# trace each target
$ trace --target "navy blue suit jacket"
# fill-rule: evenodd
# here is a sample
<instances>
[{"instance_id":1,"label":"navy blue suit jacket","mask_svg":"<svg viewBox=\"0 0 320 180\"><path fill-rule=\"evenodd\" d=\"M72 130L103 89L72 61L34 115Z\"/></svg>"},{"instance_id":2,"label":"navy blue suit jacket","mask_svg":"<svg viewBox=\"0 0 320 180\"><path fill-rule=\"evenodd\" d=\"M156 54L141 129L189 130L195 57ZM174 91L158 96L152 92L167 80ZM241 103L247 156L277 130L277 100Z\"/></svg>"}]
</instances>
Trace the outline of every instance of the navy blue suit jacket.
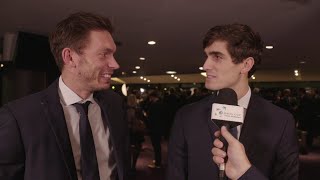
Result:
<instances>
[{"instance_id":1,"label":"navy blue suit jacket","mask_svg":"<svg viewBox=\"0 0 320 180\"><path fill-rule=\"evenodd\" d=\"M63 110L60 101L58 93L58 81L55 82L43 91L9 103L0 109L0 179L3 180L62 180L76 180L77 176L73 154ZM124 180L128 179L127 175L128 169L128 134L124 108L122 98L117 94L109 90L94 93L94 97L100 105L104 119L104 124L107 125L110 131L110 136L115 152L118 176L120 180Z\"/></svg>"},{"instance_id":2,"label":"navy blue suit jacket","mask_svg":"<svg viewBox=\"0 0 320 180\"><path fill-rule=\"evenodd\" d=\"M278 107L255 95L252 95L249 104L239 140L244 146L249 160L253 166L239 179L254 180L263 180L267 179L280 180L297 180L299 164L298 155L298 145L293 117L290 113ZM218 180L218 166L213 162L211 150L213 147L214 133L218 128L211 120L211 108L214 101L214 96L211 96L195 103L186 106L179 110L176 116L170 139L168 153L168 159L167 180Z\"/></svg>"}]
</instances>

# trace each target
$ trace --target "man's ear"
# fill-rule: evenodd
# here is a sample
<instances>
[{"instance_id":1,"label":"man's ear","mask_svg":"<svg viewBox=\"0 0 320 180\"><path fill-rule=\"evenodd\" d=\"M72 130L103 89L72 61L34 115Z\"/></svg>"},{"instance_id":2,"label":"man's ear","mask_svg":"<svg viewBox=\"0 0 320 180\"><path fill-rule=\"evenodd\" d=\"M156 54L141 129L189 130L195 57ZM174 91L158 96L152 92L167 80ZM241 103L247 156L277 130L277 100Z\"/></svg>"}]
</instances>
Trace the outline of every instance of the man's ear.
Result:
<instances>
[{"instance_id":1,"label":"man's ear","mask_svg":"<svg viewBox=\"0 0 320 180\"><path fill-rule=\"evenodd\" d=\"M243 68L241 69L241 73L244 74L249 72L252 68L254 64L254 59L253 57L250 57L246 58L243 62Z\"/></svg>"},{"instance_id":2,"label":"man's ear","mask_svg":"<svg viewBox=\"0 0 320 180\"><path fill-rule=\"evenodd\" d=\"M75 58L75 53L72 49L68 48L64 48L62 51L62 57L64 64L65 67L74 68L76 67Z\"/></svg>"}]
</instances>

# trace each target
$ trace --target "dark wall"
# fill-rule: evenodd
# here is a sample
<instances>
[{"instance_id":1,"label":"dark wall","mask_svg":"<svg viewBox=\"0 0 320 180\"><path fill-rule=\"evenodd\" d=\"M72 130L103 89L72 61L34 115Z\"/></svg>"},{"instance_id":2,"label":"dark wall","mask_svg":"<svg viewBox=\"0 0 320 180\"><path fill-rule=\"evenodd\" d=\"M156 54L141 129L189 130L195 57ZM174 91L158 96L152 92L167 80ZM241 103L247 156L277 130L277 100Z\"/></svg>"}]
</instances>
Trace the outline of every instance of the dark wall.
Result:
<instances>
[{"instance_id":1,"label":"dark wall","mask_svg":"<svg viewBox=\"0 0 320 180\"><path fill-rule=\"evenodd\" d=\"M37 92L44 89L58 77L60 73L56 65L52 54L49 47L48 37L40 35L24 32L19 32L18 36L15 50L13 60L12 62L6 62L5 68L0 69L0 106L8 102L21 97Z\"/></svg>"},{"instance_id":2,"label":"dark wall","mask_svg":"<svg viewBox=\"0 0 320 180\"><path fill-rule=\"evenodd\" d=\"M28 70L18 69L14 68L12 69L1 76L1 99L1 103L2 105L8 102L25 96L42 90L46 88L46 73L44 72L39 72Z\"/></svg>"}]
</instances>

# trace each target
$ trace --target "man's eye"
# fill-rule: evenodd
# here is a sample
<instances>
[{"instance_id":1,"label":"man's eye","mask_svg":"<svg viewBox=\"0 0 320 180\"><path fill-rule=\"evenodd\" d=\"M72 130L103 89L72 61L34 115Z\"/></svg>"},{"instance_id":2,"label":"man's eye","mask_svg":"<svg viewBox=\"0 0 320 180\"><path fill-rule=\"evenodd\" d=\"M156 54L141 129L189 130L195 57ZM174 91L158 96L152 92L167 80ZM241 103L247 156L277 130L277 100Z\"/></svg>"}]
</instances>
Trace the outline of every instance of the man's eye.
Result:
<instances>
[{"instance_id":1,"label":"man's eye","mask_svg":"<svg viewBox=\"0 0 320 180\"><path fill-rule=\"evenodd\" d=\"M109 55L111 53L102 53L101 56L105 57Z\"/></svg>"}]
</instances>

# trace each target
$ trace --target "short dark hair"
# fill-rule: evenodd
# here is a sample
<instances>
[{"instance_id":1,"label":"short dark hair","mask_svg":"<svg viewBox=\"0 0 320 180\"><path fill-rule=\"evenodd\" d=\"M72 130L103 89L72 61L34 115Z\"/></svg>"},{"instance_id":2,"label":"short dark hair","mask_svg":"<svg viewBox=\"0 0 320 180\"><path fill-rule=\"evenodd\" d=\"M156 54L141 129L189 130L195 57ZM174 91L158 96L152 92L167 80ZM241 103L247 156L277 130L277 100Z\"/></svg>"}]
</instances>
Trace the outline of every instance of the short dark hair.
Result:
<instances>
[{"instance_id":1,"label":"short dark hair","mask_svg":"<svg viewBox=\"0 0 320 180\"><path fill-rule=\"evenodd\" d=\"M63 67L63 60L61 54L63 49L67 47L74 49L76 52L81 53L81 51L86 45L90 31L95 30L103 30L107 31L112 35L113 28L109 19L99 15L91 13L85 12L79 12L72 14L68 17L57 24L55 29L50 35L49 39L51 51L55 59L56 63L61 71Z\"/></svg>"},{"instance_id":2,"label":"short dark hair","mask_svg":"<svg viewBox=\"0 0 320 180\"><path fill-rule=\"evenodd\" d=\"M261 58L263 50L263 43L259 34L253 31L249 26L241 24L230 24L226 25L222 25L216 26L210 29L206 34L203 40L203 47L204 49L209 46L215 41L227 41L227 49L231 56L235 64L241 63L245 58L252 57L254 60L254 65L248 74L248 77L251 77L256 70L256 65L259 65L261 62Z\"/></svg>"}]
</instances>

